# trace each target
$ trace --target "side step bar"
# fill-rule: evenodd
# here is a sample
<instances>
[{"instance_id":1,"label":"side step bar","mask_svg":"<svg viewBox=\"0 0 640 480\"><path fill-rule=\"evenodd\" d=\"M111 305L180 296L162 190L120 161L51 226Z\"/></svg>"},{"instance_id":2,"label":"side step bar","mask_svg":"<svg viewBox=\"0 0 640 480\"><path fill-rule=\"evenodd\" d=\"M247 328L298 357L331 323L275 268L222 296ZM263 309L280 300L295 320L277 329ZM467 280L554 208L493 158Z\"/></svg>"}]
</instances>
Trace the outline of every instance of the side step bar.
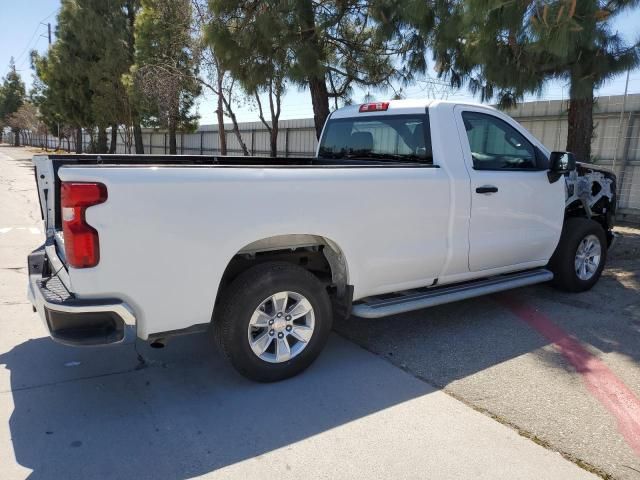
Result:
<instances>
[{"instance_id":1,"label":"side step bar","mask_svg":"<svg viewBox=\"0 0 640 480\"><path fill-rule=\"evenodd\" d=\"M425 308L516 288L553 280L553 273L543 268L537 269L451 285L398 292L396 296L390 298L370 297L363 299L362 303L354 304L352 310L353 315L365 318L378 318Z\"/></svg>"}]
</instances>

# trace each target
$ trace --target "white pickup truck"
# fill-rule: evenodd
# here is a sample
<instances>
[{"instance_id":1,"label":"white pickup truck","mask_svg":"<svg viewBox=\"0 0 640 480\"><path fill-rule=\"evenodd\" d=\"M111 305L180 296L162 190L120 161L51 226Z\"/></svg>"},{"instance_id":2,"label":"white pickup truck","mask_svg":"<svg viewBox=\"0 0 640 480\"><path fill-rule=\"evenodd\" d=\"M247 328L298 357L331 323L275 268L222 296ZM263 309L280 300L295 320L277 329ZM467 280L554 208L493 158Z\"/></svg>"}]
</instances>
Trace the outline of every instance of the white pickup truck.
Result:
<instances>
[{"instance_id":1,"label":"white pickup truck","mask_svg":"<svg viewBox=\"0 0 640 480\"><path fill-rule=\"evenodd\" d=\"M211 329L221 349L239 372L258 381L278 381L302 371L318 356L328 338L334 316L380 317L550 280L558 287L575 293L589 289L598 281L614 236L611 230L616 206L615 175L586 164L577 164L570 153L550 151L509 116L487 106L440 101L401 100L346 107L333 112L326 123L315 158L295 158L87 155L37 155L33 159L47 242L29 256L29 297L54 340L73 345L111 344L137 337L160 347L173 335Z\"/></svg>"}]
</instances>

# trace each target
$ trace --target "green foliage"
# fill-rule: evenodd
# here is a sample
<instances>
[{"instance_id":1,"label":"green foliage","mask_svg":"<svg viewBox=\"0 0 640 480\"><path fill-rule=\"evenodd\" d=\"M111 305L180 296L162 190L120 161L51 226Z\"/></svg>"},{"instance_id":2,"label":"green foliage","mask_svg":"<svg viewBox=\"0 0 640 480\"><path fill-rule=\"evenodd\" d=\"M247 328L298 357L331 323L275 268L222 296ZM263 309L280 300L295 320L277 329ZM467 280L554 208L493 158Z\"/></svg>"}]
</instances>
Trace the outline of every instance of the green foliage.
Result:
<instances>
[{"instance_id":1,"label":"green foliage","mask_svg":"<svg viewBox=\"0 0 640 480\"><path fill-rule=\"evenodd\" d=\"M62 125L64 124L64 119L57 109L56 104L52 97L51 92L43 80L37 73L34 76L32 87L29 95L32 103L38 108L39 114L42 121L46 126L48 131L53 133L56 136L61 136ZM43 70L42 63L46 60L33 53L32 58L32 63L34 67L40 69L40 73Z\"/></svg>"},{"instance_id":2,"label":"green foliage","mask_svg":"<svg viewBox=\"0 0 640 480\"><path fill-rule=\"evenodd\" d=\"M25 99L25 86L15 68L15 63L11 57L8 74L3 78L0 87L0 124L5 125L9 123L8 120L9 116L17 112L24 103Z\"/></svg>"},{"instance_id":3,"label":"green foliage","mask_svg":"<svg viewBox=\"0 0 640 480\"><path fill-rule=\"evenodd\" d=\"M48 87L48 92L54 109L61 115L65 122L77 128L95 125L91 103L92 97L88 68L91 60L97 56L98 45L92 45L84 35L88 29L83 19L87 9L87 0L63 0L56 29L56 41L47 54L40 63L36 60L36 72Z\"/></svg>"},{"instance_id":4,"label":"green foliage","mask_svg":"<svg viewBox=\"0 0 640 480\"><path fill-rule=\"evenodd\" d=\"M439 3L439 20L434 37L434 53L440 75L449 78L455 87L467 82L472 92L481 94L482 100L496 99L502 107L511 106L527 93L541 92L545 81L554 78L570 81L572 98L588 98L593 96L593 90L615 75L638 64L639 57L638 44L626 46L617 33L611 30L609 19L625 10L638 5L638 0L601 1L597 0L540 0L518 1L490 0L451 0Z\"/></svg>"},{"instance_id":5,"label":"green foliage","mask_svg":"<svg viewBox=\"0 0 640 480\"><path fill-rule=\"evenodd\" d=\"M32 97L45 122L54 133L63 125L92 130L97 126L101 132L110 125L128 124L131 120L127 117L129 100L122 78L131 65L132 57L128 44L131 34L127 16L127 7L133 2L125 0L62 0L56 31L56 41L44 57L32 52L32 64L36 74ZM97 146L100 152L105 151L106 147L104 143Z\"/></svg>"},{"instance_id":6,"label":"green foliage","mask_svg":"<svg viewBox=\"0 0 640 480\"><path fill-rule=\"evenodd\" d=\"M259 117L270 134L270 148L272 157L277 155L278 124L281 111L281 100L285 90L287 79L291 74L294 61L291 50L280 42L280 34L271 22L273 17L265 15L250 16L240 19L218 14L210 15L204 41L215 46L215 54L221 70L230 72L248 94L254 97L259 110ZM270 115L270 122L265 119L262 96L267 95Z\"/></svg>"},{"instance_id":7,"label":"green foliage","mask_svg":"<svg viewBox=\"0 0 640 480\"><path fill-rule=\"evenodd\" d=\"M397 26L382 32L377 18L390 8L390 2L379 2L378 17L374 16L369 2L358 0L317 2L312 0L287 1L277 0L209 0L209 7L215 20L209 26L208 37L219 59L248 86L265 83L280 74L299 86L310 86L317 130L321 129L329 110L329 99L348 101L355 85L381 88L411 72L396 69L397 60L407 53L407 44L395 44ZM410 2L415 6L420 2Z\"/></svg>"},{"instance_id":8,"label":"green foliage","mask_svg":"<svg viewBox=\"0 0 640 480\"><path fill-rule=\"evenodd\" d=\"M86 70L91 93L91 115L94 120L95 124L103 128L110 125L127 123L127 119L123 115L126 110L127 97L121 78L130 68L131 60L127 47L127 20L124 9L126 1L121 0L83 0L87 5L82 11L82 19L84 26L79 33L83 42L83 49L86 60Z\"/></svg>"},{"instance_id":9,"label":"green foliage","mask_svg":"<svg viewBox=\"0 0 640 480\"><path fill-rule=\"evenodd\" d=\"M221 68L230 70L235 78L239 80L245 90L251 93L270 83L271 79L282 79L288 75L292 64L291 52L279 42L280 34L272 23L273 17L266 15L240 19L236 18L231 18L226 15L214 15L208 27L208 38L216 47L216 53L221 63Z\"/></svg>"},{"instance_id":10,"label":"green foliage","mask_svg":"<svg viewBox=\"0 0 640 480\"><path fill-rule=\"evenodd\" d=\"M144 95L139 106L147 124L168 128L175 143L175 130L193 130L197 125L198 115L193 113L194 102L201 91L197 78L198 68L193 52L194 40L191 35L191 0L142 0L141 9L135 21L135 64L131 71L132 84Z\"/></svg>"},{"instance_id":11,"label":"green foliage","mask_svg":"<svg viewBox=\"0 0 640 480\"><path fill-rule=\"evenodd\" d=\"M378 38L385 39L389 45L397 51L395 61L401 65L401 73L404 79L410 80L417 74L423 74L427 71L426 51L433 32L435 21L435 9L432 1L416 0L371 0L369 7L370 14L376 19L376 34Z\"/></svg>"}]
</instances>

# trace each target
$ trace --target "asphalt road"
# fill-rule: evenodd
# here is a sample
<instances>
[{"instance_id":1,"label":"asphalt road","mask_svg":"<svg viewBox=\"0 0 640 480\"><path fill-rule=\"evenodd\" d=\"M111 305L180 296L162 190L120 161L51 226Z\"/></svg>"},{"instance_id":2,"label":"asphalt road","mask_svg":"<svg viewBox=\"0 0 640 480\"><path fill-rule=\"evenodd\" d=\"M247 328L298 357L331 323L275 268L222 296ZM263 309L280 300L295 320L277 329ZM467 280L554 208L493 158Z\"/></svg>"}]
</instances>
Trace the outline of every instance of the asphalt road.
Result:
<instances>
[{"instance_id":1,"label":"asphalt road","mask_svg":"<svg viewBox=\"0 0 640 480\"><path fill-rule=\"evenodd\" d=\"M143 342L136 345L145 361L141 362L133 345L78 349L52 343L25 299L26 280L25 257L43 238L28 151L1 146L0 155L0 478L273 478L594 478L586 469L617 478L640 478L640 465L634 435L640 419L635 409L640 385L639 231L631 229L601 283L591 292L570 297L542 286L377 321L353 319L340 325L320 359L302 376L273 385L254 384L241 378L214 352L207 336L196 335L175 339L163 350L151 350Z\"/></svg>"}]
</instances>

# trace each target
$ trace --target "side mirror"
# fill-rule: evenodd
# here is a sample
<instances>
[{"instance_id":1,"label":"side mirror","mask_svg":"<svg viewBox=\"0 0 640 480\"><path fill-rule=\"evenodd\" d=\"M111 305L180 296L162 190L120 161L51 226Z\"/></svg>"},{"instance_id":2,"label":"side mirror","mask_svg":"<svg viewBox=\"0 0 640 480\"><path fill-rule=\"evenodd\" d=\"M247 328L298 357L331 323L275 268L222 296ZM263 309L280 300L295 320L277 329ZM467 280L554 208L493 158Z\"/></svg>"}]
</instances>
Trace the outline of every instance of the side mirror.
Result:
<instances>
[{"instance_id":1,"label":"side mirror","mask_svg":"<svg viewBox=\"0 0 640 480\"><path fill-rule=\"evenodd\" d=\"M552 184L565 174L575 170L576 168L576 162L574 154L570 152L563 152L555 151L550 153L549 164L550 166L548 174L549 180Z\"/></svg>"}]
</instances>

